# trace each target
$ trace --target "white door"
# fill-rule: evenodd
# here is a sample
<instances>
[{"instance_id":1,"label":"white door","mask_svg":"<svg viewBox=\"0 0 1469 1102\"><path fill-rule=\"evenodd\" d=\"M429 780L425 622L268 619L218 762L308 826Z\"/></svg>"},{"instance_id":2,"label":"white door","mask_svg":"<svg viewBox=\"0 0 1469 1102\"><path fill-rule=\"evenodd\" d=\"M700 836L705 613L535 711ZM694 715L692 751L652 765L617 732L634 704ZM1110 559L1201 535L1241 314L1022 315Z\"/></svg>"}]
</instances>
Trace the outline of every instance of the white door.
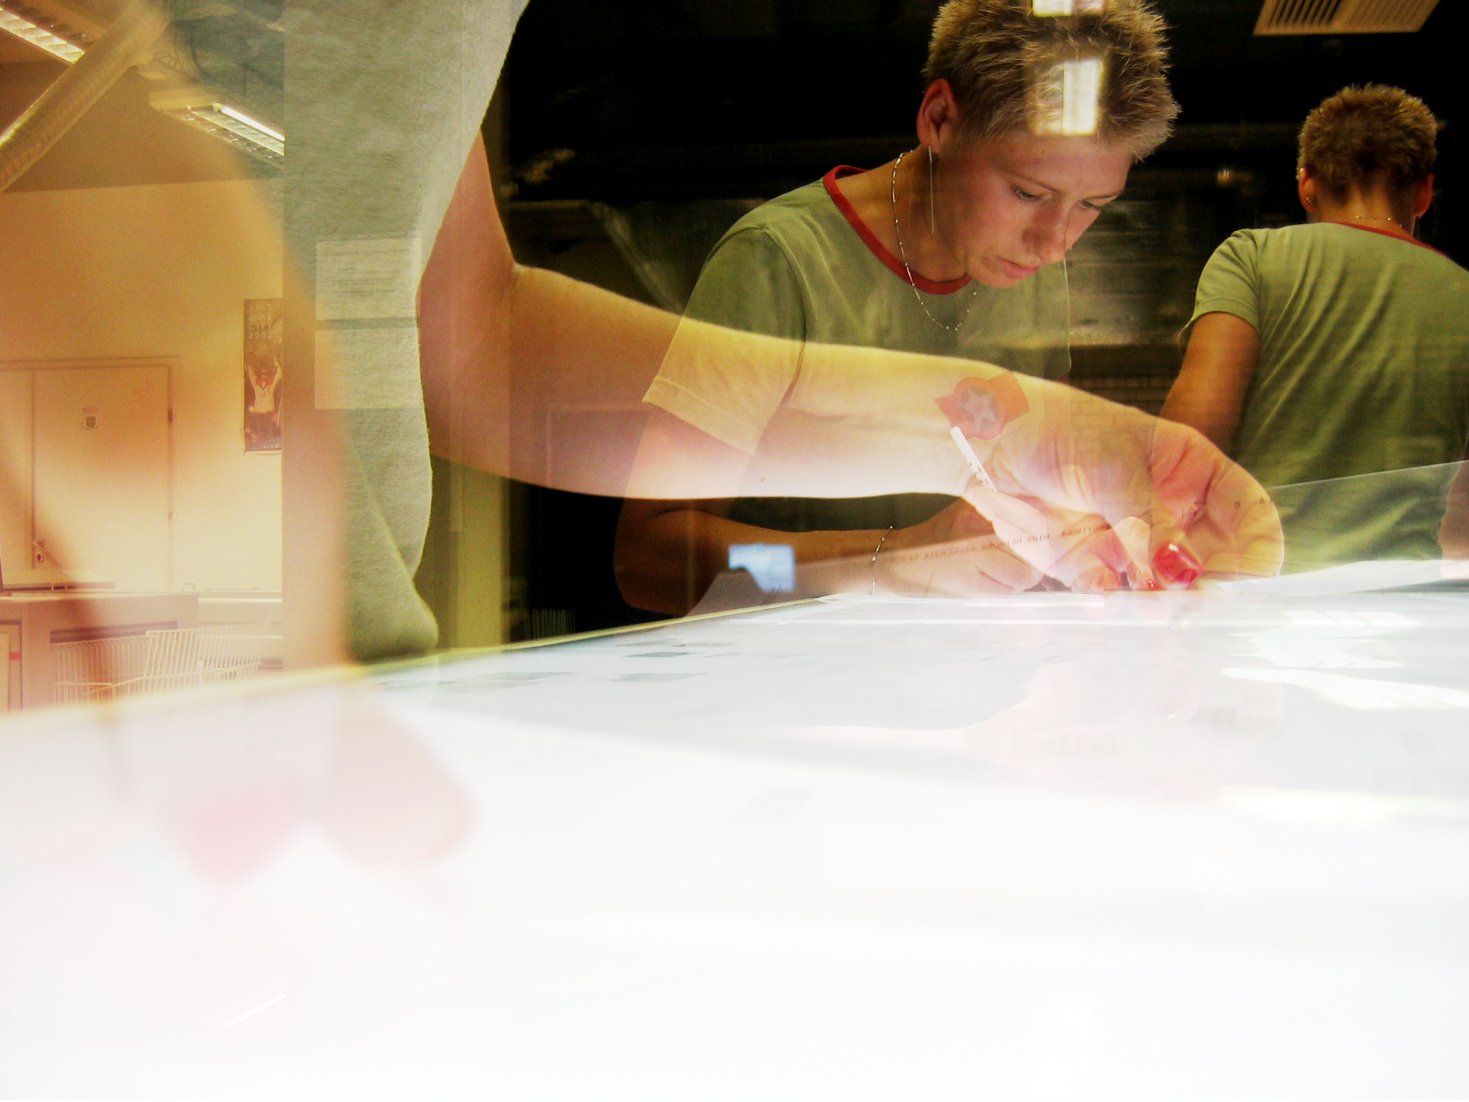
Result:
<instances>
[{"instance_id":1,"label":"white door","mask_svg":"<svg viewBox=\"0 0 1469 1102\"><path fill-rule=\"evenodd\" d=\"M160 364L38 368L34 369L34 438L33 451L35 538L43 546L44 562L31 561L39 568L53 567L66 575L110 581L118 590L165 590L171 587L171 434L168 366Z\"/></svg>"}]
</instances>

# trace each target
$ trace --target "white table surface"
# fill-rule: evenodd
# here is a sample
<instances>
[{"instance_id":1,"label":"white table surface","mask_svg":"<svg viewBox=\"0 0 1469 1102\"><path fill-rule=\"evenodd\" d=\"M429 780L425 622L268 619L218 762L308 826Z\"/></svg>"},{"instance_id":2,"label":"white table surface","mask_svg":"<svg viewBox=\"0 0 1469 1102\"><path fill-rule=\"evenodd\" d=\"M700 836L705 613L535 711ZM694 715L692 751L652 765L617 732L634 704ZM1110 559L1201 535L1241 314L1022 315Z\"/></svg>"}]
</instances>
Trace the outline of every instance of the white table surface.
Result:
<instances>
[{"instance_id":1,"label":"white table surface","mask_svg":"<svg viewBox=\"0 0 1469 1102\"><path fill-rule=\"evenodd\" d=\"M58 711L0 725L0 1096L538 1099L542 1100L1469 1097L1469 591L1450 592L1041 595L959 603L840 599L303 683L284 679L254 695L161 699L113 712Z\"/></svg>"}]
</instances>

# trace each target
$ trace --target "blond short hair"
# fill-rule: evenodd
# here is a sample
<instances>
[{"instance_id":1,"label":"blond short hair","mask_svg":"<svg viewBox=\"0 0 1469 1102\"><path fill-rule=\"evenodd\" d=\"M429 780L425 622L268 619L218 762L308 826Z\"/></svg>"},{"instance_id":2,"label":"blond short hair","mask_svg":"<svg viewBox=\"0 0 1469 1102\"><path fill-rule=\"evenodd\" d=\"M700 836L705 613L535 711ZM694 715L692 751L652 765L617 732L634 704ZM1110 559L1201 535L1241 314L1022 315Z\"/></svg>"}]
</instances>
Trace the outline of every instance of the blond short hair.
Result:
<instances>
[{"instance_id":1,"label":"blond short hair","mask_svg":"<svg viewBox=\"0 0 1469 1102\"><path fill-rule=\"evenodd\" d=\"M1102 68L1095 136L1104 143L1126 149L1139 161L1166 140L1179 109L1167 82L1167 51L1164 22L1143 0L1114 0L1075 6L1088 9L1069 16L1036 15L1032 0L947 0L934 22L925 74L927 81L948 80L960 107L960 132L972 139L999 138L1018 131L1039 132L1038 76L1061 63L1097 58Z\"/></svg>"},{"instance_id":2,"label":"blond short hair","mask_svg":"<svg viewBox=\"0 0 1469 1102\"><path fill-rule=\"evenodd\" d=\"M1349 86L1329 97L1308 114L1298 137L1298 167L1310 173L1331 196L1343 198L1353 186L1366 189L1381 181L1394 193L1417 187L1432 171L1436 158L1436 140L1440 125L1423 101L1401 89L1385 85L1371 84L1363 86Z\"/></svg>"}]
</instances>

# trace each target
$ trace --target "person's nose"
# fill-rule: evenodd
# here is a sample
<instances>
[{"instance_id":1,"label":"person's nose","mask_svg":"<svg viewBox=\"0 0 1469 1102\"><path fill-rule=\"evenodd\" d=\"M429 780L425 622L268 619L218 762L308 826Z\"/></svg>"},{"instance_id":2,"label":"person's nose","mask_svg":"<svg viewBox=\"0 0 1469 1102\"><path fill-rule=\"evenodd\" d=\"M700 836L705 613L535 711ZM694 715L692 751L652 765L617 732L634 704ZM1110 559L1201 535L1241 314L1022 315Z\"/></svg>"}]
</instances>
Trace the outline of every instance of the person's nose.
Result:
<instances>
[{"instance_id":1,"label":"person's nose","mask_svg":"<svg viewBox=\"0 0 1469 1102\"><path fill-rule=\"evenodd\" d=\"M1047 210L1038 214L1030 227L1029 244L1040 264L1047 265L1058 262L1064 258L1071 242L1068 230L1068 213L1058 210Z\"/></svg>"}]
</instances>

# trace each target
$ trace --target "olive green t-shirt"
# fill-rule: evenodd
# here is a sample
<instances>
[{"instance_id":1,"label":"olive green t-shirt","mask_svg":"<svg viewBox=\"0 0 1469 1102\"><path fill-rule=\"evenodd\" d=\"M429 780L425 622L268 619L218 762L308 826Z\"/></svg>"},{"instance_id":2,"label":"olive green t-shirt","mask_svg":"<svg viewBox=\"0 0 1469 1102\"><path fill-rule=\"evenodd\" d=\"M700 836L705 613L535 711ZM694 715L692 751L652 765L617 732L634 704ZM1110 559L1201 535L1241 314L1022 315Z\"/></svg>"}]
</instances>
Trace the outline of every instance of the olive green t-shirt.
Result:
<instances>
[{"instance_id":1,"label":"olive green t-shirt","mask_svg":"<svg viewBox=\"0 0 1469 1102\"><path fill-rule=\"evenodd\" d=\"M685 310L689 316L733 328L806 342L860 346L979 360L1040 377L1063 378L1069 373L1067 284L1064 268L1056 264L1009 288L989 288L966 278L941 282L910 274L865 225L836 185L840 177L860 170L842 165L818 180L767 202L738 221L715 245ZM753 498L740 501L731 515L742 521L780 530L863 529L917 523L941 509L950 499L935 495L904 495L879 498L810 500ZM675 412L698 425L697 415L686 406ZM680 386L698 393L698 381L683 378ZM779 394L753 405L778 406ZM750 388L772 384L751 375ZM771 425L791 415L777 408Z\"/></svg>"},{"instance_id":2,"label":"olive green t-shirt","mask_svg":"<svg viewBox=\"0 0 1469 1102\"><path fill-rule=\"evenodd\" d=\"M1463 458L1469 439L1469 272L1422 243L1338 222L1275 229L1238 231L1216 249L1199 281L1192 321L1209 312L1229 312L1250 324L1259 333L1259 357L1230 454L1270 489L1280 508L1287 538L1287 569L1299 569L1367 559L1439 557L1436 530L1442 517L1449 465Z\"/></svg>"}]
</instances>

